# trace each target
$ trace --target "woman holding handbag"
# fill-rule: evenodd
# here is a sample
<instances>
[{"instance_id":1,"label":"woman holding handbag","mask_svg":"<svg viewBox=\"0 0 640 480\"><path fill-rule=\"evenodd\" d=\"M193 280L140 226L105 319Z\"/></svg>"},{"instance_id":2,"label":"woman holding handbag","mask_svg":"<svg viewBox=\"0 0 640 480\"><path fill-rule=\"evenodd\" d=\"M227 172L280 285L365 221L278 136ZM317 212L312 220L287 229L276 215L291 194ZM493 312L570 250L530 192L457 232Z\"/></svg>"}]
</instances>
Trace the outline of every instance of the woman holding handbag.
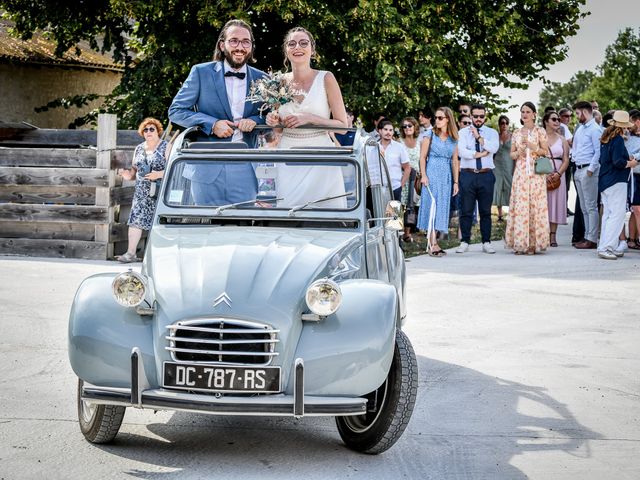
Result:
<instances>
[{"instance_id":1,"label":"woman holding handbag","mask_svg":"<svg viewBox=\"0 0 640 480\"><path fill-rule=\"evenodd\" d=\"M522 127L514 132L512 136L511 157L515 164L505 238L505 244L507 248L511 248L515 254L533 254L545 251L549 244L549 228L546 181L545 175L536 173L536 161L548 154L547 136L545 130L535 125L536 113L536 106L531 102L525 102L520 109Z\"/></svg>"},{"instance_id":2,"label":"woman holding handbag","mask_svg":"<svg viewBox=\"0 0 640 480\"><path fill-rule=\"evenodd\" d=\"M416 210L416 206L420 201L419 194L415 191L414 187L416 175L419 170L420 146L418 139L420 134L418 121L413 117L405 117L402 121L400 135L402 143L407 152L411 169L409 180L402 189L402 203L406 206L405 217L405 230L402 238L404 242L412 243L413 239L411 235L411 228L416 226L417 219Z\"/></svg>"},{"instance_id":3,"label":"woman holding handbag","mask_svg":"<svg viewBox=\"0 0 640 480\"><path fill-rule=\"evenodd\" d=\"M557 228L558 224L567 225L567 205L565 172L569 166L569 152L570 148L566 140L560 131L560 118L557 112L551 111L544 115L542 124L546 131L550 153L550 157L554 165L554 173L547 175L547 197L549 221L550 239L550 247L558 247L556 236Z\"/></svg>"},{"instance_id":4,"label":"woman holding handbag","mask_svg":"<svg viewBox=\"0 0 640 480\"><path fill-rule=\"evenodd\" d=\"M440 257L447 253L438 246L436 231L443 232L448 232L450 203L452 195L457 194L458 190L459 163L458 156L458 131L452 111L447 107L440 107L434 115L435 121L435 127L426 133L421 145L420 166L422 188L418 222L418 228L427 231L428 246L427 253L431 256Z\"/></svg>"}]
</instances>

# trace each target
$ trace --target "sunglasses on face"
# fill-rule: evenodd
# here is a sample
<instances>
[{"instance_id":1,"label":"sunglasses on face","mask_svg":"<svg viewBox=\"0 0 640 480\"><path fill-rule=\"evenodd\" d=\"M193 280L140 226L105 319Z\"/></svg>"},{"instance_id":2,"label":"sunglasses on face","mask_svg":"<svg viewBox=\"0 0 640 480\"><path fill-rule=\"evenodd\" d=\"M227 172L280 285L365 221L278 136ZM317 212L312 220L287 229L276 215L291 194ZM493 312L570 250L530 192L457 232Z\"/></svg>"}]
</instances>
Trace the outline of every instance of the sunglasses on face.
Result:
<instances>
[{"instance_id":1,"label":"sunglasses on face","mask_svg":"<svg viewBox=\"0 0 640 480\"><path fill-rule=\"evenodd\" d=\"M561 120L557 117L551 117L553 118L549 118L550 121L554 122L558 122Z\"/></svg>"},{"instance_id":2,"label":"sunglasses on face","mask_svg":"<svg viewBox=\"0 0 640 480\"><path fill-rule=\"evenodd\" d=\"M143 130L144 133L151 132L155 132L156 130L156 128L152 126L150 127L145 127Z\"/></svg>"},{"instance_id":3,"label":"sunglasses on face","mask_svg":"<svg viewBox=\"0 0 640 480\"><path fill-rule=\"evenodd\" d=\"M461 123L466 126L471 125L472 122L467 120L468 121L462 121Z\"/></svg>"},{"instance_id":4,"label":"sunglasses on face","mask_svg":"<svg viewBox=\"0 0 640 480\"><path fill-rule=\"evenodd\" d=\"M444 116L435 115L437 116L433 117L437 120L443 120L447 118Z\"/></svg>"},{"instance_id":5,"label":"sunglasses on face","mask_svg":"<svg viewBox=\"0 0 640 480\"><path fill-rule=\"evenodd\" d=\"M303 49L308 47L310 45L310 41L305 39L303 39L299 41L291 40L286 43L287 48L292 49L296 48L296 46L298 46Z\"/></svg>"},{"instance_id":6,"label":"sunglasses on face","mask_svg":"<svg viewBox=\"0 0 640 480\"><path fill-rule=\"evenodd\" d=\"M250 48L252 45L252 41L248 39L244 39L240 40L235 38L232 38L227 40L227 42L232 48L236 48L240 45L245 48Z\"/></svg>"},{"instance_id":7,"label":"sunglasses on face","mask_svg":"<svg viewBox=\"0 0 640 480\"><path fill-rule=\"evenodd\" d=\"M401 126L403 127L401 128L406 129L411 128L414 126L410 124L405 124Z\"/></svg>"},{"instance_id":8,"label":"sunglasses on face","mask_svg":"<svg viewBox=\"0 0 640 480\"><path fill-rule=\"evenodd\" d=\"M484 119L485 117L485 115L484 114L476 115L475 114L471 116L475 119Z\"/></svg>"},{"instance_id":9,"label":"sunglasses on face","mask_svg":"<svg viewBox=\"0 0 640 480\"><path fill-rule=\"evenodd\" d=\"M571 114L564 114L560 116L563 118L571 118Z\"/></svg>"},{"instance_id":10,"label":"sunglasses on face","mask_svg":"<svg viewBox=\"0 0 640 480\"><path fill-rule=\"evenodd\" d=\"M459 113L462 114L467 114L469 113L468 110L464 109L459 109Z\"/></svg>"},{"instance_id":11,"label":"sunglasses on face","mask_svg":"<svg viewBox=\"0 0 640 480\"><path fill-rule=\"evenodd\" d=\"M508 125L508 122L499 122L500 127L501 126L504 125Z\"/></svg>"}]
</instances>

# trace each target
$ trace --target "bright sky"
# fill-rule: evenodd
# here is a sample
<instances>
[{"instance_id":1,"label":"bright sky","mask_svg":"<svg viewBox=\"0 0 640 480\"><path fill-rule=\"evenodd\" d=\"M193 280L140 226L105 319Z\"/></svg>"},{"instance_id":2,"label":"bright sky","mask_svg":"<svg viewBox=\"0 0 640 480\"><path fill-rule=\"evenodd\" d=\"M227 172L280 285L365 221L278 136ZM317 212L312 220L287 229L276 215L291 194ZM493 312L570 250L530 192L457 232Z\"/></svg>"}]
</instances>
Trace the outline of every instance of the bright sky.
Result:
<instances>
[{"instance_id":1,"label":"bright sky","mask_svg":"<svg viewBox=\"0 0 640 480\"><path fill-rule=\"evenodd\" d=\"M628 27L636 29L640 26L640 0L587 0L584 9L592 14L580 20L578 33L566 41L569 48L567 58L563 61L554 65L544 74L545 78L551 81L566 82L579 70L594 70L603 61L606 47L615 41L619 32ZM509 110L508 115L513 122L517 122L519 118L519 106L526 101L531 101L538 105L539 94L543 86L542 81L531 82L529 89L525 90L505 89L496 89L500 95L509 99L516 107Z\"/></svg>"}]
</instances>

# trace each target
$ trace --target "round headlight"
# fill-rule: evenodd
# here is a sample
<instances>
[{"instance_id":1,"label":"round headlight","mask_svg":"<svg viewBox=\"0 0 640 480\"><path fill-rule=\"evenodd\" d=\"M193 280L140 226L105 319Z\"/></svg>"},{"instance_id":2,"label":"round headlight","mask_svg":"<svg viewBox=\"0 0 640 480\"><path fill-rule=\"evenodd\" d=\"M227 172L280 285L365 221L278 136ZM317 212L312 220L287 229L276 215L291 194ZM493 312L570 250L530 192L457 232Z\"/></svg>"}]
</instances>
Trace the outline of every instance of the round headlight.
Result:
<instances>
[{"instance_id":1,"label":"round headlight","mask_svg":"<svg viewBox=\"0 0 640 480\"><path fill-rule=\"evenodd\" d=\"M305 297L306 303L310 310L317 315L322 316L327 316L333 314L340 307L342 299L342 294L339 285L330 279L323 279L315 282L308 287Z\"/></svg>"},{"instance_id":2,"label":"round headlight","mask_svg":"<svg viewBox=\"0 0 640 480\"><path fill-rule=\"evenodd\" d=\"M112 290L115 300L121 305L127 307L134 307L139 305L144 300L146 289L145 282L142 276L132 271L127 271L116 276L112 283Z\"/></svg>"}]
</instances>

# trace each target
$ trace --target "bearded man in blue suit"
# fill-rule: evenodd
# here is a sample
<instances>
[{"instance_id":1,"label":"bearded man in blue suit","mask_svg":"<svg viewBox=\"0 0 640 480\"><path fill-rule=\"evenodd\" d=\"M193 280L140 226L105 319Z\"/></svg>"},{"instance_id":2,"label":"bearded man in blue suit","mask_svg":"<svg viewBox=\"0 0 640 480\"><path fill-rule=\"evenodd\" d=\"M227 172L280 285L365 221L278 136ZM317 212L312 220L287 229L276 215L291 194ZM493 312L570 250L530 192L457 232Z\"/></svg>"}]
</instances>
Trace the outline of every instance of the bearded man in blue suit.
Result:
<instances>
[{"instance_id":1,"label":"bearded man in blue suit","mask_svg":"<svg viewBox=\"0 0 640 480\"><path fill-rule=\"evenodd\" d=\"M193 66L188 77L175 97L169 109L169 117L172 123L185 127L199 126L206 135L213 136L219 141L244 141L249 147L256 147L258 137L254 131L256 125L265 123L259 112L260 104L245 101L252 82L266 76L264 72L247 65L248 60L254 62L254 37L250 26L243 21L235 19L226 23L219 36L213 61ZM185 166L183 176L191 181L191 191L194 202L199 205L221 205L252 200L256 198L258 184L253 166L249 163L239 164L225 163L202 165L192 162Z\"/></svg>"}]
</instances>

